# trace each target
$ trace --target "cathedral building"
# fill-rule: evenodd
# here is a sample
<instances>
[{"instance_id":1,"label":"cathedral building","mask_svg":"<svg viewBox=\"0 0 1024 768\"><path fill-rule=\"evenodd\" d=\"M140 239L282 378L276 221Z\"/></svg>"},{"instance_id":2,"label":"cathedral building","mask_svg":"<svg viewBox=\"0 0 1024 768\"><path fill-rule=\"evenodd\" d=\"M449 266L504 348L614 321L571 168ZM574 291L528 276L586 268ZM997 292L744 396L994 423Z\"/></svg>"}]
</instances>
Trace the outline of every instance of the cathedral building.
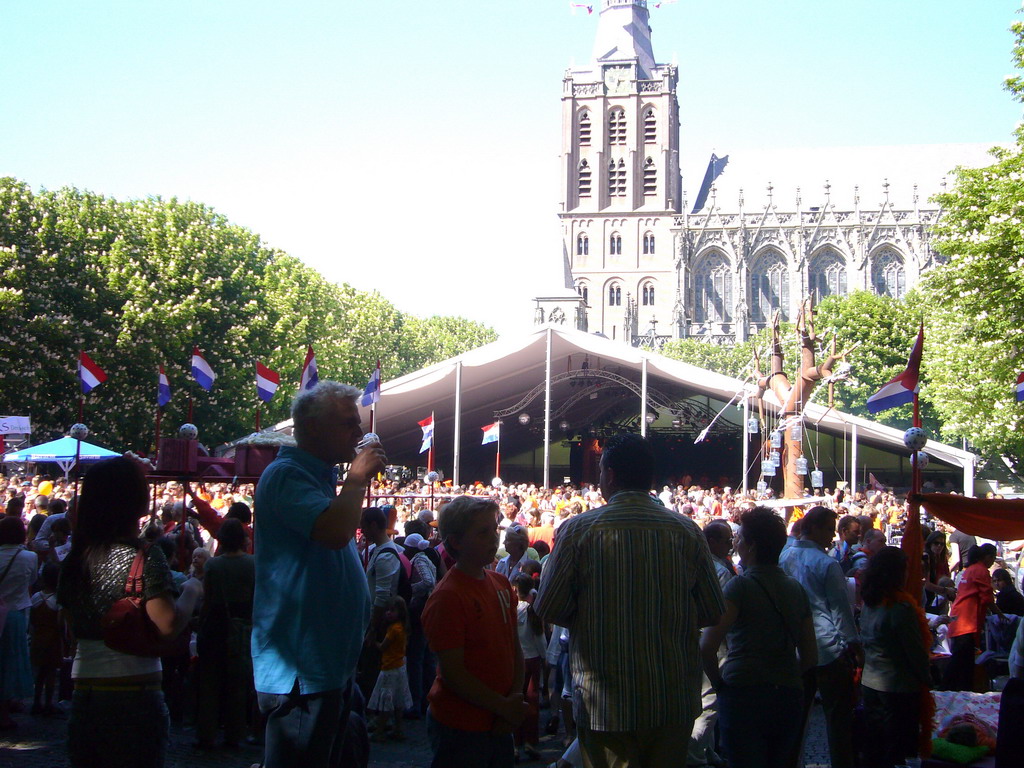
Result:
<instances>
[{"instance_id":1,"label":"cathedral building","mask_svg":"<svg viewBox=\"0 0 1024 768\"><path fill-rule=\"evenodd\" d=\"M865 290L901 298L940 257L931 246L931 228L940 213L927 197L941 191L938 173L932 188L919 191L915 184L899 202L886 177L888 166L881 159L863 174L881 172L840 189L827 182L830 169L813 166L818 177L784 191L770 182L775 171L783 175L789 166L778 152L759 178L749 177L753 164L736 162L708 189L702 206L693 211L684 194L681 167L678 66L655 62L646 0L602 0L593 54L587 66L570 68L564 76L562 93L561 218L566 285L573 292L537 298L533 319L575 327L638 346L660 347L668 339L695 337L718 343L741 342L768 323L776 309L786 321L795 318L802 300ZM940 153L931 164L951 169L960 158ZM889 148L893 157L903 156L903 148ZM975 146L973 160L985 157Z\"/></svg>"}]
</instances>

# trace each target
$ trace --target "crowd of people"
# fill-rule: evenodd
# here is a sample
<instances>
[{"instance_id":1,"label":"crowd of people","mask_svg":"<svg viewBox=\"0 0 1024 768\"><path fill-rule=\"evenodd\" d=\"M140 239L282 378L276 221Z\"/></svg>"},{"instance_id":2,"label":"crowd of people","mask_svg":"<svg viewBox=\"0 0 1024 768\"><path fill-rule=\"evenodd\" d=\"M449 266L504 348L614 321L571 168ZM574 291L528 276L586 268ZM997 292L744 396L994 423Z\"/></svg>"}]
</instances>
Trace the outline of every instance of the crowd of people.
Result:
<instances>
[{"instance_id":1,"label":"crowd of people","mask_svg":"<svg viewBox=\"0 0 1024 768\"><path fill-rule=\"evenodd\" d=\"M786 519L768 491L739 492L722 479L680 477L656 491L652 446L636 434L606 440L597 483L544 488L528 483L429 484L381 479L387 456L379 441L362 447L356 388L323 381L293 404L295 446L284 446L257 485L147 483L140 463L126 456L94 464L79 484L41 475L0 478L0 616L0 731L16 728L19 707L38 717L68 717L68 749L73 766L162 766L170 721L194 723L198 750L263 742L265 767L366 765L374 742L405 739L405 722L426 719L436 768L497 767L539 758L540 733L562 734L566 751L556 766L800 766L807 715L817 695L823 705L832 766L890 767L916 753L930 689L970 690L987 613L1024 614L1015 563L1024 542L984 542L928 520L921 594L905 592L906 557L898 547L907 514L901 499L886 491L825 491ZM949 658L940 675L933 664L937 652ZM1024 675L1015 647L1010 672ZM856 701L865 713L862 724L853 720Z\"/></svg>"}]
</instances>

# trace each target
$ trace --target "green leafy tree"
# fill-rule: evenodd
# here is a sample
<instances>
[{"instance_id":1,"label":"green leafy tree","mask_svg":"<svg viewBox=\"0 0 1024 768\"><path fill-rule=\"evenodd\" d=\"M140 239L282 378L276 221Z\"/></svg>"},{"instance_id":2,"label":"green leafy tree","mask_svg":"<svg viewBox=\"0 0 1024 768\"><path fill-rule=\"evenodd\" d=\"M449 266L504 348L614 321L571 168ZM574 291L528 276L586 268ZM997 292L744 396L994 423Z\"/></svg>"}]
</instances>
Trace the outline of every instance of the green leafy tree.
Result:
<instances>
[{"instance_id":1,"label":"green leafy tree","mask_svg":"<svg viewBox=\"0 0 1024 768\"><path fill-rule=\"evenodd\" d=\"M1024 414L1013 396L1014 381L1024 362L1024 127L1017 127L1015 147L992 149L994 164L982 169L957 168L953 188L936 198L944 211L937 228L936 248L949 259L946 265L929 273L924 288L931 316L931 342L926 348L924 363L929 379L928 396L942 420L945 437L965 437L983 454L1006 454L1019 463L1024 457ZM1011 27L1016 40L1012 58L1018 71L1024 70L1024 23L1016 22ZM1017 101L1024 102L1024 75L1009 77L1005 85Z\"/></svg>"},{"instance_id":2,"label":"green leafy tree","mask_svg":"<svg viewBox=\"0 0 1024 768\"><path fill-rule=\"evenodd\" d=\"M821 335L836 333L840 349L847 349L857 344L856 350L850 356L851 376L835 386L835 406L841 410L900 428L912 426L912 406L903 406L872 415L866 408L867 399L893 378L904 370L922 318L921 297L916 291L899 300L866 291L857 291L845 297L832 296L825 298L817 308L817 326ZM926 427L935 434L939 422L926 396L930 386L922 381L921 413ZM926 330L926 345L931 342Z\"/></svg>"},{"instance_id":3,"label":"green leafy tree","mask_svg":"<svg viewBox=\"0 0 1024 768\"><path fill-rule=\"evenodd\" d=\"M37 442L61 435L78 416L77 355L86 350L110 378L87 397L85 419L96 442L120 448L152 448L157 367L164 364L174 393L165 415L165 435L188 417L189 394L194 395L194 415L202 440L210 446L252 430L256 406L254 362L259 359L281 375L281 390L265 410L264 424L286 418L308 344L315 347L322 377L362 384L380 359L386 378L394 377L494 339L493 331L460 318L417 318L403 314L382 296L333 283L287 254L264 247L257 235L201 204L156 198L123 202L72 189L34 194L26 184L10 178L0 180L0 361L6 373L0 393L0 413L31 415ZM203 392L191 378L190 355L197 345L218 376L211 392Z\"/></svg>"}]
</instances>

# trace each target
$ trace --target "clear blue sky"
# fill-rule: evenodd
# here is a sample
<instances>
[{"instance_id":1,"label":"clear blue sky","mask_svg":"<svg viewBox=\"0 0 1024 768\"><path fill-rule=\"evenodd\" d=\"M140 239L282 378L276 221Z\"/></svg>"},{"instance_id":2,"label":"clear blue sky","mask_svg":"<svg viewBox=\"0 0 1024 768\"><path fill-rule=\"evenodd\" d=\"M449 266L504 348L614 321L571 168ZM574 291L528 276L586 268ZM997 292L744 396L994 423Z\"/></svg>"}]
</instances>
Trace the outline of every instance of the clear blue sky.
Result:
<instances>
[{"instance_id":1,"label":"clear blue sky","mask_svg":"<svg viewBox=\"0 0 1024 768\"><path fill-rule=\"evenodd\" d=\"M0 4L4 117L0 124L0 175L12 175L37 188L70 185L117 197L176 196L204 202L335 279L378 290L407 312L463 314L507 331L531 321L530 300L559 277L558 172L561 78L566 67L589 59L598 14L570 13L567 0L335 2L142 1L3 0ZM719 0L715 3L683 1L652 10L654 50L658 60L679 62L683 167L704 165L709 152L738 146L799 147L1006 142L1022 111L1000 87L1011 70L1009 26L1020 4L1015 0L862 0L858 2Z\"/></svg>"}]
</instances>

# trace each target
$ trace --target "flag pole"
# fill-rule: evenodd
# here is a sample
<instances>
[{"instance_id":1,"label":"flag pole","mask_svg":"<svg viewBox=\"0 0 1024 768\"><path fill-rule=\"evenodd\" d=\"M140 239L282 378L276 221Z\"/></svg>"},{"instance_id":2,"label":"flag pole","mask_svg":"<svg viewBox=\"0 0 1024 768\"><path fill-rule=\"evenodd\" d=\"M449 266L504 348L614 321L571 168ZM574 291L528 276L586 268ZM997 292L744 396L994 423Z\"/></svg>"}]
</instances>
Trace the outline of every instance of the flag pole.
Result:
<instances>
[{"instance_id":1,"label":"flag pole","mask_svg":"<svg viewBox=\"0 0 1024 768\"><path fill-rule=\"evenodd\" d=\"M158 405L156 409L155 424L155 434L154 455L157 455L159 451L159 446L161 434L162 410L161 406Z\"/></svg>"},{"instance_id":2,"label":"flag pole","mask_svg":"<svg viewBox=\"0 0 1024 768\"><path fill-rule=\"evenodd\" d=\"M434 471L434 436L432 433L430 446L428 452L428 472ZM431 425L432 431L436 426L434 418L434 413L432 410L431 417Z\"/></svg>"},{"instance_id":3,"label":"flag pole","mask_svg":"<svg viewBox=\"0 0 1024 768\"><path fill-rule=\"evenodd\" d=\"M499 426L498 437L496 442L497 446L495 468L495 477L500 477L500 442L501 438L500 423L499 421Z\"/></svg>"},{"instance_id":4,"label":"flag pole","mask_svg":"<svg viewBox=\"0 0 1024 768\"><path fill-rule=\"evenodd\" d=\"M256 432L259 432L261 427L261 405L258 404L257 406L255 424L255 428Z\"/></svg>"}]
</instances>

